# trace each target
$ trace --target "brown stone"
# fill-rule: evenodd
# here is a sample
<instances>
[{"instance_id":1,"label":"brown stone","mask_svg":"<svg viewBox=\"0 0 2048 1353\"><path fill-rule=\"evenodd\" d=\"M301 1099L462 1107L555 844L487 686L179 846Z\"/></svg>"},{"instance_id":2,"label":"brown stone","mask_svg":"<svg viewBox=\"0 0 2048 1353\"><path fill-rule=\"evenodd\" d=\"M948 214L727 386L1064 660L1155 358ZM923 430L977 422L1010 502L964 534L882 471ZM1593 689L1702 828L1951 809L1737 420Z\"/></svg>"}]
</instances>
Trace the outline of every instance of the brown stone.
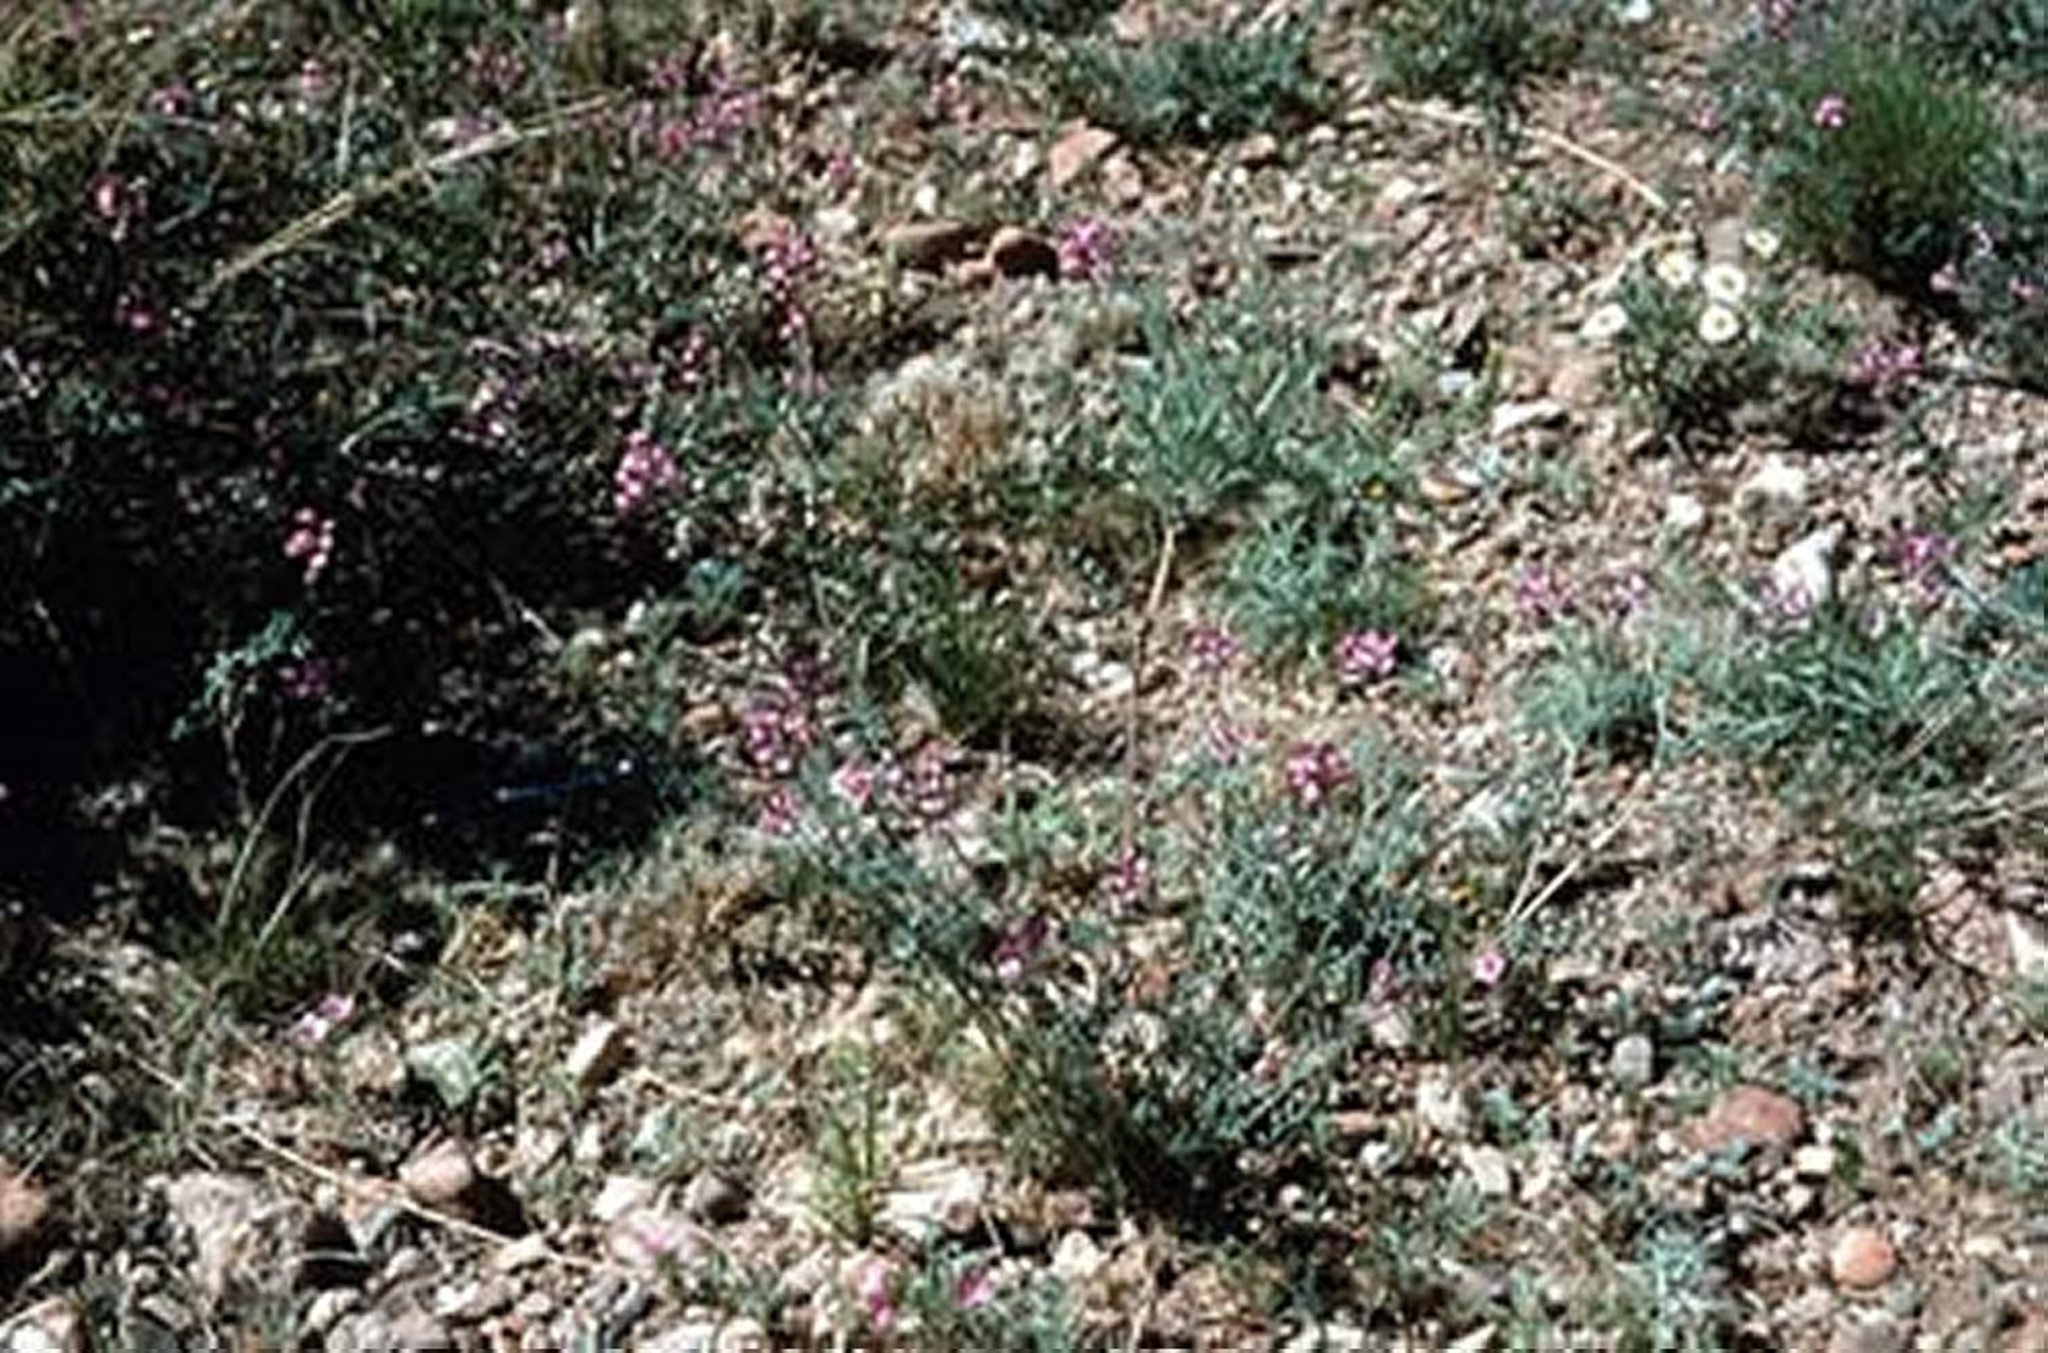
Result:
<instances>
[{"instance_id":1,"label":"brown stone","mask_svg":"<svg viewBox=\"0 0 2048 1353\"><path fill-rule=\"evenodd\" d=\"M1804 1111L1789 1097L1757 1086L1744 1085L1728 1090L1694 1126L1691 1141L1696 1149L1712 1153L1730 1149L1740 1140L1753 1149L1774 1149L1788 1147L1805 1133Z\"/></svg>"},{"instance_id":2,"label":"brown stone","mask_svg":"<svg viewBox=\"0 0 2048 1353\"><path fill-rule=\"evenodd\" d=\"M1050 186L1055 190L1064 189L1085 173L1117 143L1118 137L1110 131L1077 121L1066 128L1048 153L1047 173Z\"/></svg>"},{"instance_id":3,"label":"brown stone","mask_svg":"<svg viewBox=\"0 0 2048 1353\"><path fill-rule=\"evenodd\" d=\"M2048 1353L2048 1307L2037 1306L2025 1310L2018 1324L2007 1332L2001 1347L2003 1353Z\"/></svg>"},{"instance_id":4,"label":"brown stone","mask_svg":"<svg viewBox=\"0 0 2048 1353\"><path fill-rule=\"evenodd\" d=\"M404 1164L399 1171L400 1183L415 1201L425 1206L437 1208L456 1208L476 1186L479 1176L471 1155L459 1140L444 1138L431 1144Z\"/></svg>"},{"instance_id":5,"label":"brown stone","mask_svg":"<svg viewBox=\"0 0 2048 1353\"><path fill-rule=\"evenodd\" d=\"M1889 1280L1896 1270L1898 1262L1895 1250L1882 1231L1870 1226L1854 1226L1840 1232L1829 1250L1828 1259L1830 1274L1838 1286L1859 1290L1876 1287Z\"/></svg>"},{"instance_id":6,"label":"brown stone","mask_svg":"<svg viewBox=\"0 0 2048 1353\"><path fill-rule=\"evenodd\" d=\"M50 1210L48 1197L26 1174L17 1172L6 1161L0 1161L0 1265L11 1263L31 1253L42 1235Z\"/></svg>"},{"instance_id":7,"label":"brown stone","mask_svg":"<svg viewBox=\"0 0 2048 1353\"><path fill-rule=\"evenodd\" d=\"M1003 276L1016 277L1033 275L1056 276L1059 268L1059 252L1053 244L1041 236L1018 227L1006 226L997 231L988 248L987 259Z\"/></svg>"},{"instance_id":8,"label":"brown stone","mask_svg":"<svg viewBox=\"0 0 2048 1353\"><path fill-rule=\"evenodd\" d=\"M949 264L971 257L982 238L982 232L972 224L951 220L898 222L885 228L881 237L884 248L890 257L913 270L937 271Z\"/></svg>"}]
</instances>

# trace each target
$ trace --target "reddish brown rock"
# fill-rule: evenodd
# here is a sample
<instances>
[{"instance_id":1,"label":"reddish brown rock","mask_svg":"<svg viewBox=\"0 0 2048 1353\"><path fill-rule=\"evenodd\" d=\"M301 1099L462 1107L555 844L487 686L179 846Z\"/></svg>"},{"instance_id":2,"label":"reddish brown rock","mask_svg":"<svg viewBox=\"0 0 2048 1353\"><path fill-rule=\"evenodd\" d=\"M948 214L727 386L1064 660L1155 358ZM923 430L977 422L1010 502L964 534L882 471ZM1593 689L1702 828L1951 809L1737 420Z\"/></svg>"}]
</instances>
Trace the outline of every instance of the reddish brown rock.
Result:
<instances>
[{"instance_id":1,"label":"reddish brown rock","mask_svg":"<svg viewBox=\"0 0 2048 1353\"><path fill-rule=\"evenodd\" d=\"M1717 1153L1744 1141L1753 1150L1785 1149L1804 1135L1806 1125L1803 1109L1789 1097L1757 1086L1741 1085L1727 1091L1693 1127L1691 1137L1694 1149Z\"/></svg>"},{"instance_id":2,"label":"reddish brown rock","mask_svg":"<svg viewBox=\"0 0 2048 1353\"><path fill-rule=\"evenodd\" d=\"M48 1197L27 1175L16 1171L4 1161L0 1161L0 1266L15 1262L31 1254L42 1236L50 1211Z\"/></svg>"},{"instance_id":3,"label":"reddish brown rock","mask_svg":"<svg viewBox=\"0 0 2048 1353\"><path fill-rule=\"evenodd\" d=\"M1054 190L1064 189L1086 172L1118 142L1115 133L1077 121L1065 130L1048 153L1047 168L1048 181Z\"/></svg>"},{"instance_id":4,"label":"reddish brown rock","mask_svg":"<svg viewBox=\"0 0 2048 1353\"><path fill-rule=\"evenodd\" d=\"M2048 1353L2048 1307L2035 1306L2026 1310L2017 1325L2008 1330L2001 1346L2002 1353Z\"/></svg>"},{"instance_id":5,"label":"reddish brown rock","mask_svg":"<svg viewBox=\"0 0 2048 1353\"><path fill-rule=\"evenodd\" d=\"M987 260L1004 276L1017 277L1035 275L1056 277L1059 267L1059 254L1057 248L1043 237L1018 227L1004 227L996 232L987 252Z\"/></svg>"},{"instance_id":6,"label":"reddish brown rock","mask_svg":"<svg viewBox=\"0 0 2048 1353\"><path fill-rule=\"evenodd\" d=\"M1829 1250L1828 1261L1830 1274L1837 1285L1844 1288L1863 1290L1883 1285L1896 1271L1898 1262L1895 1250L1881 1230L1868 1226L1854 1226L1840 1232Z\"/></svg>"}]
</instances>

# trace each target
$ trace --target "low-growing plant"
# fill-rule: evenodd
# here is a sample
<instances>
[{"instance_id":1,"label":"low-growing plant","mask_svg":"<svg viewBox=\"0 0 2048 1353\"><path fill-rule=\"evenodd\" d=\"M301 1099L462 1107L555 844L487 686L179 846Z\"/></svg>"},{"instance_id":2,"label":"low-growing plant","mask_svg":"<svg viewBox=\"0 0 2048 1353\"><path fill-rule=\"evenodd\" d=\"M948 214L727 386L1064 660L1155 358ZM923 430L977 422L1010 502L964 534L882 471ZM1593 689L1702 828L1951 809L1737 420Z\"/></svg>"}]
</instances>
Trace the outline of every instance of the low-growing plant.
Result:
<instances>
[{"instance_id":1,"label":"low-growing plant","mask_svg":"<svg viewBox=\"0 0 2048 1353\"><path fill-rule=\"evenodd\" d=\"M822 1109L816 1149L817 1171L811 1206L835 1234L856 1246L870 1239L888 1181L881 1122L883 1088L871 1052L843 1048L833 1054L825 1069L829 1085Z\"/></svg>"},{"instance_id":2,"label":"low-growing plant","mask_svg":"<svg viewBox=\"0 0 2048 1353\"><path fill-rule=\"evenodd\" d=\"M1527 86L1536 79L1565 72L1582 61L1589 45L1613 24L1608 0L1563 0L1558 4L1533 0L1401 0L1383 20L1379 53L1390 89L1410 97L1436 97L1479 106L1497 131L1511 127L1523 114Z\"/></svg>"},{"instance_id":3,"label":"low-growing plant","mask_svg":"<svg viewBox=\"0 0 2048 1353\"><path fill-rule=\"evenodd\" d=\"M939 1025L974 1029L986 1050L983 1089L1020 1165L1051 1178L1098 1183L1123 1202L1206 1228L1237 1214L1275 1171L1313 1168L1314 1126L1362 1031L1350 1013L1377 981L1456 998L1463 984L1442 981L1457 964L1471 919L1429 902L1423 874L1442 841L1429 827L1415 781L1384 749L1316 747L1291 752L1285 768L1287 800L1235 770L1212 770L1183 788L1197 814L1184 847L1159 856L1179 864L1155 886L1182 896L1185 954L1162 968L1138 963L1100 897L1076 907L1003 885L1047 873L1008 832L1003 871L933 866L889 825L822 808L793 830L797 886L846 896L823 913L851 916L871 953L950 1014Z\"/></svg>"},{"instance_id":4,"label":"low-growing plant","mask_svg":"<svg viewBox=\"0 0 2048 1353\"><path fill-rule=\"evenodd\" d=\"M1300 19L1266 26L1239 25L1223 31L1159 39L1134 48L1096 40L1072 42L1041 57L1061 101L1100 125L1143 145L1220 142L1287 128L1309 120L1326 105L1328 95L1309 63L1310 24Z\"/></svg>"},{"instance_id":5,"label":"low-growing plant","mask_svg":"<svg viewBox=\"0 0 2048 1353\"><path fill-rule=\"evenodd\" d=\"M1946 79L1906 45L1885 41L1847 20L1810 35L1762 39L1742 51L1751 64L1747 98L1738 100L1738 118L1757 154L1769 209L1784 223L1794 243L1831 265L1863 272L1882 284L1912 296L1931 297L1941 268L1964 255L1970 224L1982 211L1980 178L1999 155L2003 132L1987 99L1971 87Z\"/></svg>"},{"instance_id":6,"label":"low-growing plant","mask_svg":"<svg viewBox=\"0 0 2048 1353\"><path fill-rule=\"evenodd\" d=\"M1746 424L1773 426L1797 441L1826 434L1839 386L1840 352L1847 338L1842 322L1825 307L1795 305L1770 278L1728 261L1701 266L1689 243L1676 243L1625 277L1610 323L1615 330L1617 380L1625 396L1642 409L1667 446L1704 449L1721 443Z\"/></svg>"},{"instance_id":7,"label":"low-growing plant","mask_svg":"<svg viewBox=\"0 0 2048 1353\"><path fill-rule=\"evenodd\" d=\"M1118 9L1121 0L979 0L977 7L990 15L1046 33L1068 36L1086 33L1097 28Z\"/></svg>"}]
</instances>

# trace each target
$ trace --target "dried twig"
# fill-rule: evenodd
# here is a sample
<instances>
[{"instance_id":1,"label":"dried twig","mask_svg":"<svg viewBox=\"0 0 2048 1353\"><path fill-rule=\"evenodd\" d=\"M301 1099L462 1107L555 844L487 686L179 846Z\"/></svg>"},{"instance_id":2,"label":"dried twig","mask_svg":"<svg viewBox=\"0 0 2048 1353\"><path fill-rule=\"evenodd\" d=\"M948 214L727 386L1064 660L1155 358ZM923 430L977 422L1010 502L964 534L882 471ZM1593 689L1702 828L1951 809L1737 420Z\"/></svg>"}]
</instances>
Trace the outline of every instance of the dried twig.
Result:
<instances>
[{"instance_id":1,"label":"dried twig","mask_svg":"<svg viewBox=\"0 0 2048 1353\"><path fill-rule=\"evenodd\" d=\"M344 222L370 204L424 182L441 173L518 146L548 139L581 125L609 105L609 97L597 97L570 105L537 122L497 129L407 167L343 191L222 265L191 299L190 308L203 308L223 289L236 280L301 247Z\"/></svg>"},{"instance_id":2,"label":"dried twig","mask_svg":"<svg viewBox=\"0 0 2048 1353\"><path fill-rule=\"evenodd\" d=\"M1629 800L1619 812L1589 840L1584 848L1576 855L1534 895L1519 899L1510 907L1506 922L1508 928L1520 926L1529 920L1589 864L1635 817L1647 801L1647 795L1638 791L1632 793Z\"/></svg>"},{"instance_id":3,"label":"dried twig","mask_svg":"<svg viewBox=\"0 0 2048 1353\"><path fill-rule=\"evenodd\" d=\"M1672 210L1670 201L1638 176L1619 163L1557 133L1531 124L1524 129L1532 140L1580 161L1620 182L1660 215L1669 215ZM1382 100L1385 106L1399 114L1465 130L1479 130L1485 127L1485 120L1479 114L1438 108L1388 96Z\"/></svg>"},{"instance_id":4,"label":"dried twig","mask_svg":"<svg viewBox=\"0 0 2048 1353\"><path fill-rule=\"evenodd\" d=\"M1139 768L1141 708L1147 672L1152 634L1173 564L1177 540L1177 528L1170 520L1165 526L1159 554L1146 602L1140 617L1132 671L1132 685L1126 711L1124 760L1126 786L1136 786ZM1140 799L1134 792L1127 802L1122 829L1122 854L1127 861L1135 851Z\"/></svg>"}]
</instances>

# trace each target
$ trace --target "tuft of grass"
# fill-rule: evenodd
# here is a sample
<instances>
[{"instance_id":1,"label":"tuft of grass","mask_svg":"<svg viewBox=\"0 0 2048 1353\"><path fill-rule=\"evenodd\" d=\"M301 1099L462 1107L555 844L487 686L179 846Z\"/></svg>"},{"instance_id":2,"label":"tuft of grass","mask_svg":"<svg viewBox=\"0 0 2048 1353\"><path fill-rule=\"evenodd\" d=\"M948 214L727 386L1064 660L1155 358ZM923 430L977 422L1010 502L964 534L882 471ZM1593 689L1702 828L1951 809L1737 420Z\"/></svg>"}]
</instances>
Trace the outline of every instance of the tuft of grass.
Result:
<instances>
[{"instance_id":1,"label":"tuft of grass","mask_svg":"<svg viewBox=\"0 0 2048 1353\"><path fill-rule=\"evenodd\" d=\"M1565 0L1561 3L1537 3L1532 0L1402 0L1385 19L1380 38L1380 58L1389 88L1408 97L1432 97L1479 106L1496 130L1508 128L1523 115L1526 87L1534 80L1567 71L1583 58L1588 44L1613 24L1606 0Z\"/></svg>"},{"instance_id":2,"label":"tuft of grass","mask_svg":"<svg viewBox=\"0 0 2048 1353\"><path fill-rule=\"evenodd\" d=\"M1303 19L1265 27L1240 26L1225 31L1172 38L1133 48L1088 39L1060 48L1044 58L1060 101L1134 143L1147 146L1228 141L1259 132L1275 131L1310 120L1328 103L1328 93L1309 65L1310 25Z\"/></svg>"},{"instance_id":3,"label":"tuft of grass","mask_svg":"<svg viewBox=\"0 0 2048 1353\"><path fill-rule=\"evenodd\" d=\"M1068 36L1086 33L1096 29L1120 7L1121 0L980 0L976 7L994 17L1045 33Z\"/></svg>"},{"instance_id":4,"label":"tuft of grass","mask_svg":"<svg viewBox=\"0 0 2048 1353\"><path fill-rule=\"evenodd\" d=\"M1987 99L1973 87L1946 78L1914 50L1875 39L1846 24L1808 44L1788 41L1758 52L1763 71L1746 121L1758 150L1767 202L1797 244L1830 265L1858 271L1905 295L1933 296L1937 272L1968 252L1970 223L1982 210L1980 178L1999 156L2003 133Z\"/></svg>"}]
</instances>

